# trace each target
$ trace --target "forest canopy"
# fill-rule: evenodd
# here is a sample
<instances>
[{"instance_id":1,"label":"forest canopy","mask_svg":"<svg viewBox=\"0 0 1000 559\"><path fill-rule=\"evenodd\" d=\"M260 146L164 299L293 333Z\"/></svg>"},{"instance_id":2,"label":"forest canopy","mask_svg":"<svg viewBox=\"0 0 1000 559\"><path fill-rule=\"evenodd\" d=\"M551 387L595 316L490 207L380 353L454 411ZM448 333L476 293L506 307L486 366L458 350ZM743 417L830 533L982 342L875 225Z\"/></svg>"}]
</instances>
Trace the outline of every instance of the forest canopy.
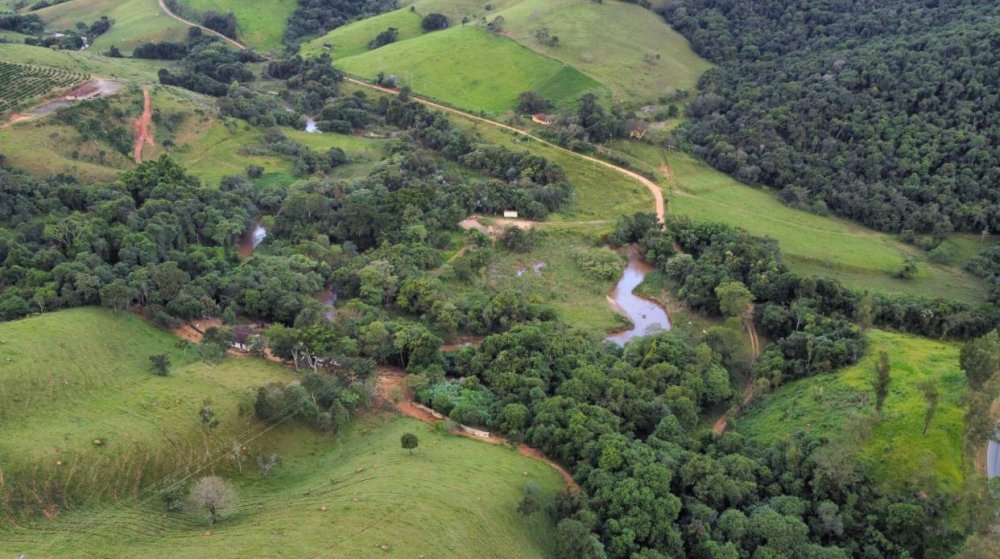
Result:
<instances>
[{"instance_id":1,"label":"forest canopy","mask_svg":"<svg viewBox=\"0 0 1000 559\"><path fill-rule=\"evenodd\" d=\"M670 0L661 11L669 22L690 40L695 51L721 65L703 75L684 135L697 155L745 182L777 186L787 204L820 212L830 211L884 231L944 235L954 230L976 232L1000 229L1000 151L994 149L1000 141L1000 52L999 5L988 0L882 2L874 0L835 2L824 0L735 2L718 0Z\"/></svg>"}]
</instances>

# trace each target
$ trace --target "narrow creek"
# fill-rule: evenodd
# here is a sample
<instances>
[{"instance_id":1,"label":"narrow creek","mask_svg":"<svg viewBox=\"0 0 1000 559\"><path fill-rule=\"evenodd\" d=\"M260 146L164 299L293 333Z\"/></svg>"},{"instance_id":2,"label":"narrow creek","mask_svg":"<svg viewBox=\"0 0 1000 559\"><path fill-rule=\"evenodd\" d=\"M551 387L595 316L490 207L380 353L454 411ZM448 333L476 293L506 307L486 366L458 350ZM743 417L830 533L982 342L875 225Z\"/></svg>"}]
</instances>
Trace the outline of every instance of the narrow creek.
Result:
<instances>
[{"instance_id":1,"label":"narrow creek","mask_svg":"<svg viewBox=\"0 0 1000 559\"><path fill-rule=\"evenodd\" d=\"M258 222L242 236L237 247L240 255L244 258L250 258L255 250L264 240L267 236L267 229Z\"/></svg>"},{"instance_id":2,"label":"narrow creek","mask_svg":"<svg viewBox=\"0 0 1000 559\"><path fill-rule=\"evenodd\" d=\"M635 288L641 284L647 273L652 270L652 266L644 262L640 256L637 248L633 245L628 252L628 264L608 299L616 308L620 310L632 321L633 325L631 329L613 334L607 337L605 341L610 341L619 345L623 345L634 338L670 329L669 319L665 311L658 305L634 294Z\"/></svg>"},{"instance_id":3,"label":"narrow creek","mask_svg":"<svg viewBox=\"0 0 1000 559\"><path fill-rule=\"evenodd\" d=\"M305 131L309 133L321 133L317 126L314 117L307 117Z\"/></svg>"},{"instance_id":4,"label":"narrow creek","mask_svg":"<svg viewBox=\"0 0 1000 559\"><path fill-rule=\"evenodd\" d=\"M987 449L987 477L989 478L1000 477L1000 443L994 440L990 440Z\"/></svg>"}]
</instances>

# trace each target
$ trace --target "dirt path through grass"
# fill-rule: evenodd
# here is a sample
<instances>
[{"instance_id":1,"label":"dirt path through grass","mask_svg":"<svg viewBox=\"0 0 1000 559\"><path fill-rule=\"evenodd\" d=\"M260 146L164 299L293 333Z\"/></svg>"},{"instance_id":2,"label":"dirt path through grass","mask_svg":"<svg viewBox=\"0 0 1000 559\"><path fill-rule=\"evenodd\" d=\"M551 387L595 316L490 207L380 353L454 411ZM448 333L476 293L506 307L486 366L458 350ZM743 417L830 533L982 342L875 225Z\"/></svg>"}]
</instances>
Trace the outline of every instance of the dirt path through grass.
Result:
<instances>
[{"instance_id":1,"label":"dirt path through grass","mask_svg":"<svg viewBox=\"0 0 1000 559\"><path fill-rule=\"evenodd\" d=\"M142 114L135 122L134 160L138 164L142 162L142 151L144 145L154 145L153 135L150 128L152 123L151 100L147 86L143 88L144 98L144 109Z\"/></svg>"},{"instance_id":2,"label":"dirt path through grass","mask_svg":"<svg viewBox=\"0 0 1000 559\"><path fill-rule=\"evenodd\" d=\"M242 50L247 50L246 46L236 40L222 34L218 32L183 18L171 11L165 3L165 0L158 0L159 6L163 12L172 18L184 24L201 29L203 32L217 36L228 42L232 45Z\"/></svg>"}]
</instances>

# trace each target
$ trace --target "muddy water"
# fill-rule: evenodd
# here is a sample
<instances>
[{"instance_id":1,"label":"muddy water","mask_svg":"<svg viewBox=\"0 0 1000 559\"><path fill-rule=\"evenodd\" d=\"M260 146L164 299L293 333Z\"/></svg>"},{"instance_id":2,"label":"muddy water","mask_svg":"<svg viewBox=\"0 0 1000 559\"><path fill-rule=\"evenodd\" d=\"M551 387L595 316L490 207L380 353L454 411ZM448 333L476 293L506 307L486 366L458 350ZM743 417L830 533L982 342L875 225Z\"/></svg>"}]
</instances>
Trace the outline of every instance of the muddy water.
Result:
<instances>
[{"instance_id":1,"label":"muddy water","mask_svg":"<svg viewBox=\"0 0 1000 559\"><path fill-rule=\"evenodd\" d=\"M238 252L245 258L249 258L255 250L267 236L267 232L266 228L259 224L255 224L254 228L248 231L242 236L238 245Z\"/></svg>"},{"instance_id":2,"label":"muddy water","mask_svg":"<svg viewBox=\"0 0 1000 559\"><path fill-rule=\"evenodd\" d=\"M671 329L669 320L665 311L656 304L635 295L633 291L643 280L646 274L652 270L651 266L642 261L636 248L632 247L629 251L629 258L628 265L609 298L619 310L629 317L633 324L633 328L608 336L606 340L621 345L636 337Z\"/></svg>"}]
</instances>

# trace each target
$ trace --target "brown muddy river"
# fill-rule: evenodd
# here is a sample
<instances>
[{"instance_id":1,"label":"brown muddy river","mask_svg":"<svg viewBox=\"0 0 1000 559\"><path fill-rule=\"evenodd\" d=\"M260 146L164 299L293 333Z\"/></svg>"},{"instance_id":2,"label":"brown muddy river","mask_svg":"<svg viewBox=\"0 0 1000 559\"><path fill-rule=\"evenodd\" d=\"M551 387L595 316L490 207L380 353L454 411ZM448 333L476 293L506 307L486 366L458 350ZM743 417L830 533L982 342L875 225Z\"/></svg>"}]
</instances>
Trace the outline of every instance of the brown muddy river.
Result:
<instances>
[{"instance_id":1,"label":"brown muddy river","mask_svg":"<svg viewBox=\"0 0 1000 559\"><path fill-rule=\"evenodd\" d=\"M605 339L619 345L623 345L633 338L651 334L670 329L670 323L666 312L659 305L635 295L633 291L643 280L648 272L652 270L652 266L642 261L635 247L631 247L628 254L629 258L628 265L609 297L612 303L632 321L633 325L631 329L610 335Z\"/></svg>"}]
</instances>

